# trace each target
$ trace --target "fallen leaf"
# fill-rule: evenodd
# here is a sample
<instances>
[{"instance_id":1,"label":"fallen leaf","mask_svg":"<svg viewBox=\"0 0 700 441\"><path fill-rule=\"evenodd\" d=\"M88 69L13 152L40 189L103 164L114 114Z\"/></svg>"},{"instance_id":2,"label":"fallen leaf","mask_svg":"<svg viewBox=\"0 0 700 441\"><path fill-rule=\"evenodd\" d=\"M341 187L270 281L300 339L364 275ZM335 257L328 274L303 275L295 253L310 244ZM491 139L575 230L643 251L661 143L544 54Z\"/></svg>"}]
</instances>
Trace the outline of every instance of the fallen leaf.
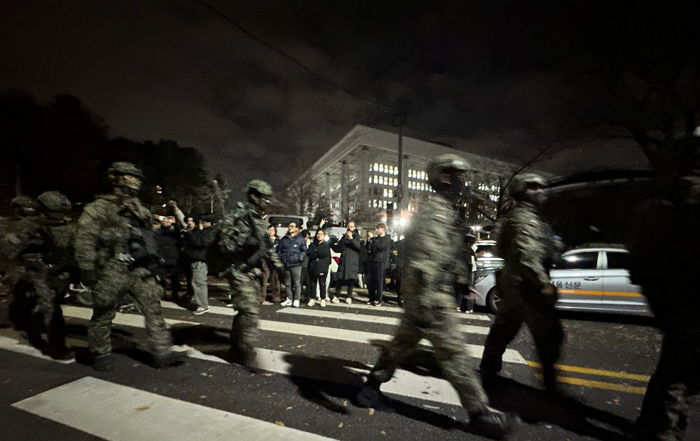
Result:
<instances>
[{"instance_id":1,"label":"fallen leaf","mask_svg":"<svg viewBox=\"0 0 700 441\"><path fill-rule=\"evenodd\" d=\"M343 428L344 424L342 423L343 422L339 423L337 427L339 428Z\"/></svg>"},{"instance_id":2,"label":"fallen leaf","mask_svg":"<svg viewBox=\"0 0 700 441\"><path fill-rule=\"evenodd\" d=\"M279 426L285 427L285 426L284 422L280 421L275 421L275 424Z\"/></svg>"},{"instance_id":3,"label":"fallen leaf","mask_svg":"<svg viewBox=\"0 0 700 441\"><path fill-rule=\"evenodd\" d=\"M138 411L144 411L149 409L150 407L148 406L144 406L146 407L141 407L135 409Z\"/></svg>"},{"instance_id":4,"label":"fallen leaf","mask_svg":"<svg viewBox=\"0 0 700 441\"><path fill-rule=\"evenodd\" d=\"M370 408L368 412L369 416L370 416L374 415L375 411L375 409L374 408Z\"/></svg>"}]
</instances>

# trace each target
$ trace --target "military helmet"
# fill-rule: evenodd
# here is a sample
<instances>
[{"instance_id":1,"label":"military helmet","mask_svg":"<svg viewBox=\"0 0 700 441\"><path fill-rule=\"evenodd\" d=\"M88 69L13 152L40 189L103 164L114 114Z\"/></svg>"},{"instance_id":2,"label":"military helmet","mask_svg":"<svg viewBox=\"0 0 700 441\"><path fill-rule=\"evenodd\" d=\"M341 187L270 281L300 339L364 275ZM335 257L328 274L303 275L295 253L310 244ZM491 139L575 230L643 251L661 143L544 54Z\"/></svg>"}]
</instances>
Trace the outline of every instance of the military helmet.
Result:
<instances>
[{"instance_id":1,"label":"military helmet","mask_svg":"<svg viewBox=\"0 0 700 441\"><path fill-rule=\"evenodd\" d=\"M114 162L108 167L107 173L111 175L128 175L137 177L143 180L143 172L137 167L133 163L127 162Z\"/></svg>"},{"instance_id":2,"label":"military helmet","mask_svg":"<svg viewBox=\"0 0 700 441\"><path fill-rule=\"evenodd\" d=\"M22 195L14 198L11 201L12 206L22 209L38 210L40 207L38 202L34 199L28 196Z\"/></svg>"},{"instance_id":3,"label":"military helmet","mask_svg":"<svg viewBox=\"0 0 700 441\"><path fill-rule=\"evenodd\" d=\"M525 173L520 175L515 176L510 184L509 193L513 196L519 195L529 189L537 187L542 187L546 186L546 180L542 176L532 173Z\"/></svg>"},{"instance_id":4,"label":"military helmet","mask_svg":"<svg viewBox=\"0 0 700 441\"><path fill-rule=\"evenodd\" d=\"M70 200L66 196L61 193L57 191L46 191L41 194L37 197L37 201L49 212L56 212L65 213L70 211L72 206Z\"/></svg>"},{"instance_id":5,"label":"military helmet","mask_svg":"<svg viewBox=\"0 0 700 441\"><path fill-rule=\"evenodd\" d=\"M430 161L427 171L428 177L431 181L436 178L439 174L447 170L452 170L464 173L470 169L470 164L463 158L454 154L444 154L436 157Z\"/></svg>"},{"instance_id":6,"label":"military helmet","mask_svg":"<svg viewBox=\"0 0 700 441\"><path fill-rule=\"evenodd\" d=\"M246 193L256 192L261 195L268 196L272 196L273 192L271 185L264 181L258 179L254 179L249 182L246 186Z\"/></svg>"}]
</instances>

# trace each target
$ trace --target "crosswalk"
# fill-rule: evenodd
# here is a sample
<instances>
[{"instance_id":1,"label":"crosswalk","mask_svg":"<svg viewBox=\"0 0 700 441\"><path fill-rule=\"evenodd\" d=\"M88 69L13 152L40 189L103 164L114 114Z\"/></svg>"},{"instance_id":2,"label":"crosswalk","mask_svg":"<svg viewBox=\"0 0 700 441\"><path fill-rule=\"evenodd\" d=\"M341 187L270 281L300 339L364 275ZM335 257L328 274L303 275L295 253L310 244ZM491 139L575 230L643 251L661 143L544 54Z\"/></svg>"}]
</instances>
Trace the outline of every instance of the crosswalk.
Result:
<instances>
[{"instance_id":1,"label":"crosswalk","mask_svg":"<svg viewBox=\"0 0 700 441\"><path fill-rule=\"evenodd\" d=\"M158 438L158 433L166 426L171 440L218 439L225 433L237 433L238 439L273 440L328 440L332 438L232 412L162 395L134 387L88 376L13 403L16 408L110 441L142 440ZM258 366L265 372L354 387L362 383L377 353L375 346L391 340L393 331L399 323L402 309L393 306L371 307L366 304L330 304L325 308L282 308L278 306L262 306L259 325L261 346L258 350ZM226 338L235 309L214 305L206 315L194 317L184 307L164 300L162 305L166 320L173 330L206 330L219 338L218 342L178 341L175 349L184 351L193 359L219 366L229 363L219 356L226 348ZM427 408L434 406L459 406L460 402L455 390L444 380L399 369L393 379L381 387L385 394L420 401ZM475 359L480 358L491 317L485 314L459 314L455 311L464 340L465 353ZM63 305L63 312L68 324L85 325L92 315L92 309L76 305ZM17 335L0 335L0 348L46 359L40 352L20 343ZM126 328L133 332L143 332L144 320L140 314L117 313L113 321L113 326ZM508 349L504 355L504 363L527 370L537 366L515 349ZM326 348L338 348L341 344L349 344L343 358L328 355ZM619 386L616 390L636 394L643 393L643 386ZM208 421L205 430L184 422L199 418ZM628 374L619 378L643 382L645 377ZM579 372L595 375L608 375L606 371L586 372L577 367ZM602 384L605 390L605 381L579 385ZM78 365L64 360L67 367ZM430 343L424 340L419 344L429 347ZM218 344L220 351L210 350ZM129 420L128 426L120 423ZM298 363L301 356L305 363Z\"/></svg>"}]
</instances>

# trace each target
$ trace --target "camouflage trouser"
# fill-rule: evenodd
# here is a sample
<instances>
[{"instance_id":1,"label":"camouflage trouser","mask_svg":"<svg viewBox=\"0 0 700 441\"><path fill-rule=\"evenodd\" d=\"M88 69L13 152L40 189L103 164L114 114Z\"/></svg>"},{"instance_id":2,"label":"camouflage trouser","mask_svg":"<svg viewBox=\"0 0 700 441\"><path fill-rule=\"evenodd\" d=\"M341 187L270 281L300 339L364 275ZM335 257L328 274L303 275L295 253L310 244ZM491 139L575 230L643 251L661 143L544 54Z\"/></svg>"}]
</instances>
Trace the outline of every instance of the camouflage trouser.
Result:
<instances>
[{"instance_id":1,"label":"camouflage trouser","mask_svg":"<svg viewBox=\"0 0 700 441\"><path fill-rule=\"evenodd\" d=\"M370 379L381 383L389 381L393 376L397 367L414 353L421 339L425 338L433 344L437 364L444 378L456 389L463 407L470 412L483 410L488 401L480 382L470 366L465 347L464 338L460 332L454 314L454 301L449 294L437 293L441 301L435 303L429 308L417 308L409 302L405 303L406 309L392 341L385 345L377 362L369 374Z\"/></svg>"},{"instance_id":2,"label":"camouflage trouser","mask_svg":"<svg viewBox=\"0 0 700 441\"><path fill-rule=\"evenodd\" d=\"M508 344L514 339L523 323L527 326L533 338L541 364L545 388L550 389L556 388L556 371L555 364L560 356L560 351L564 338L563 328L554 308L554 303L544 300L539 290L532 287L525 283L509 283L500 279L498 287L502 298L493 324L487 337L480 367L483 372L490 373L498 373L502 367L502 357Z\"/></svg>"},{"instance_id":3,"label":"camouflage trouser","mask_svg":"<svg viewBox=\"0 0 700 441\"><path fill-rule=\"evenodd\" d=\"M68 286L68 274L51 275L46 264L40 261L27 261L12 270L12 273L7 276L8 280L13 284L13 294L10 306L10 317L14 326L25 331L31 343L39 345L43 343L42 330L46 330L50 344L63 345L65 340L63 315L60 305Z\"/></svg>"},{"instance_id":4,"label":"camouflage trouser","mask_svg":"<svg viewBox=\"0 0 700 441\"><path fill-rule=\"evenodd\" d=\"M700 334L696 332L692 334L684 334L680 335L668 334L664 337L661 354L657 368L648 385L639 420L641 439L652 441L674 441L681 440L687 427L690 412L689 397L698 393L700 388Z\"/></svg>"},{"instance_id":5,"label":"camouflage trouser","mask_svg":"<svg viewBox=\"0 0 700 441\"><path fill-rule=\"evenodd\" d=\"M93 315L88 328L88 336L90 351L95 355L103 355L111 353L111 323L115 316L120 299L124 296L128 296L144 316L148 340L148 349L154 353L162 353L168 351L172 344L171 336L163 316L160 304L160 300L163 292L162 288L148 270L141 268L131 270L124 264L113 262L100 272L97 283L92 294Z\"/></svg>"},{"instance_id":6,"label":"camouflage trouser","mask_svg":"<svg viewBox=\"0 0 700 441\"><path fill-rule=\"evenodd\" d=\"M255 358L255 347L259 333L258 327L259 313L259 294L261 287L259 278L254 273L244 273L235 271L228 275L229 286L233 305L238 313L233 319L230 335L231 346L230 351L233 356L252 362Z\"/></svg>"}]
</instances>

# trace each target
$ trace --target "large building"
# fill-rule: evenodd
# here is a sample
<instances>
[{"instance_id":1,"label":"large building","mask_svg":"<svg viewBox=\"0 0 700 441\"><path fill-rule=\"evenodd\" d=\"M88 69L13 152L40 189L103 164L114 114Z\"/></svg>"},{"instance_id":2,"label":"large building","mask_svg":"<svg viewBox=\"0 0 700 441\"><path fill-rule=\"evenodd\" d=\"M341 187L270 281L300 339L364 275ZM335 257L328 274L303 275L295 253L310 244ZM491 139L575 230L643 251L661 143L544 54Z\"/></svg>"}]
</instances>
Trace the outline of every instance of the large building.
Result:
<instances>
[{"instance_id":1,"label":"large building","mask_svg":"<svg viewBox=\"0 0 700 441\"><path fill-rule=\"evenodd\" d=\"M431 158L441 154L450 153L463 157L471 164L470 181L471 188L478 191L485 197L496 203L499 197L502 183L509 178L517 167L512 164L469 153L442 145L405 136L402 137L403 153L402 176L399 176L399 134L361 125L357 125L314 163L301 179L311 179L315 182L321 197L326 197L335 219L346 219L350 217L367 217L393 206L397 212L406 215L416 211L433 191L428 183L426 172L427 165ZM399 204L398 199L400 187L404 193ZM369 221L373 219L360 219Z\"/></svg>"}]
</instances>

